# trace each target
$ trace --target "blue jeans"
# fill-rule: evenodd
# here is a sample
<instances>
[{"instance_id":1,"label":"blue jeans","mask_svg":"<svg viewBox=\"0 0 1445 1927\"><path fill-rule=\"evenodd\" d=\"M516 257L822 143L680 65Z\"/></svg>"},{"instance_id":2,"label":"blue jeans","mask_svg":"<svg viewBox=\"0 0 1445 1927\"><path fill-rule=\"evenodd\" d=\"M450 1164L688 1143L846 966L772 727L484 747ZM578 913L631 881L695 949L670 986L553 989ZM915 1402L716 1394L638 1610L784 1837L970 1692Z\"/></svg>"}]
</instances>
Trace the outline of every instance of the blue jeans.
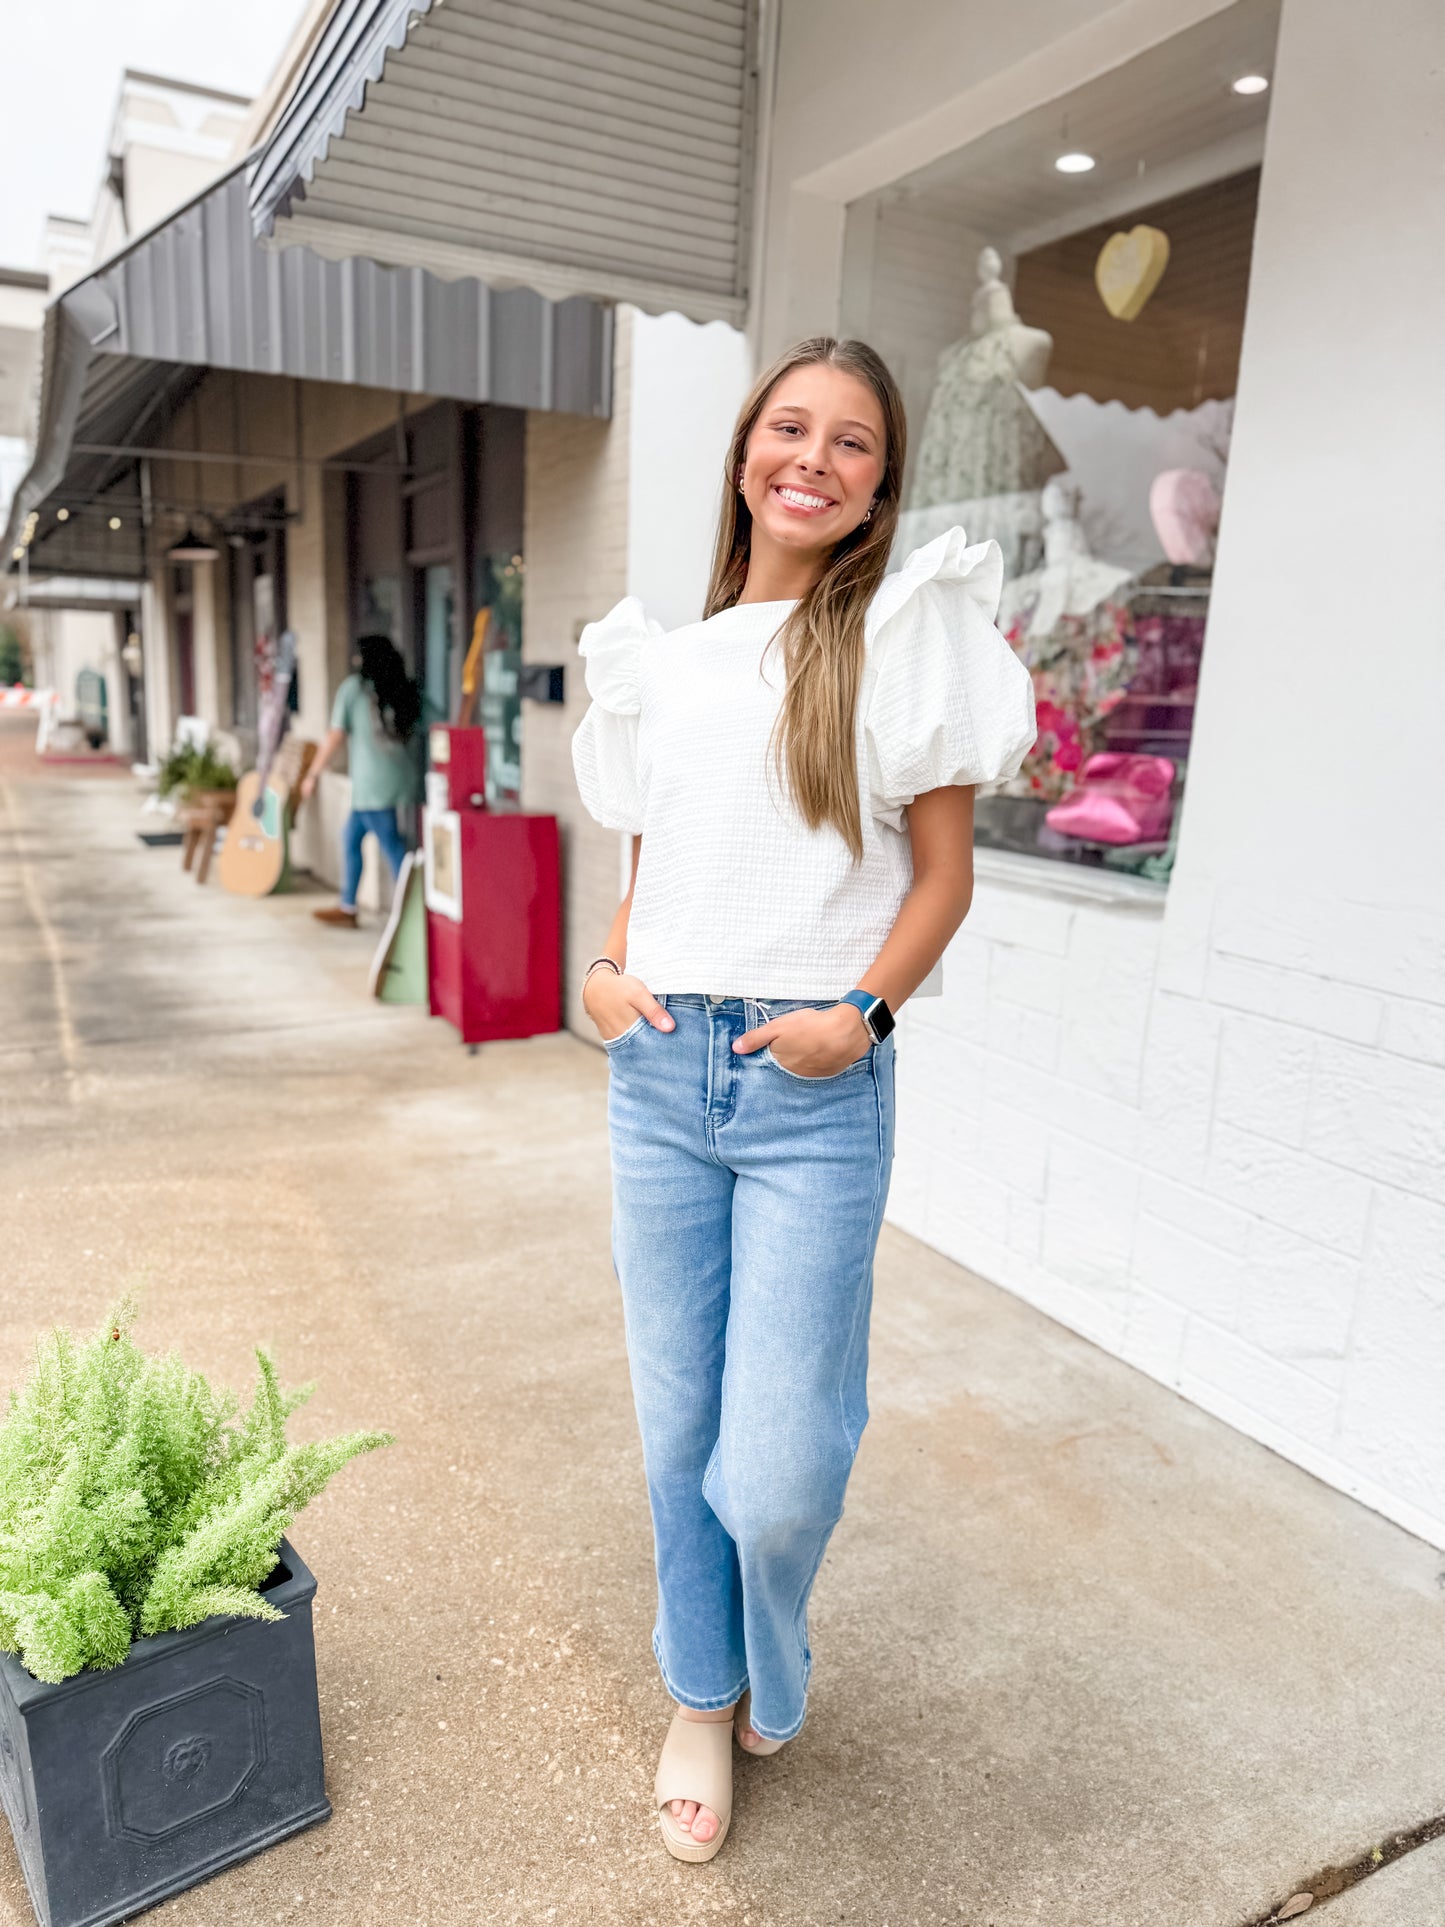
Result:
<instances>
[{"instance_id":1,"label":"blue jeans","mask_svg":"<svg viewBox=\"0 0 1445 1927\"><path fill-rule=\"evenodd\" d=\"M342 832L343 872L341 907L354 910L362 872L362 846L368 832L377 837L394 879L399 873L407 847L399 829L396 809L352 810L347 817Z\"/></svg>"},{"instance_id":2,"label":"blue jeans","mask_svg":"<svg viewBox=\"0 0 1445 1927\"><path fill-rule=\"evenodd\" d=\"M835 1523L867 1415L866 1378L873 1264L893 1155L894 1075L891 1037L831 1078L806 1078L785 1070L766 1049L741 1057L730 1046L742 1032L796 1007L826 1007L827 1000L758 1000L670 994L660 997L677 1029L660 1033L643 1018L607 1045L614 1204L613 1245L654 1530L659 1600L652 1645L669 1694L690 1708L719 1709L752 1688L751 1724L764 1737L785 1741L803 1725L811 1663L806 1617L809 1594Z\"/></svg>"}]
</instances>

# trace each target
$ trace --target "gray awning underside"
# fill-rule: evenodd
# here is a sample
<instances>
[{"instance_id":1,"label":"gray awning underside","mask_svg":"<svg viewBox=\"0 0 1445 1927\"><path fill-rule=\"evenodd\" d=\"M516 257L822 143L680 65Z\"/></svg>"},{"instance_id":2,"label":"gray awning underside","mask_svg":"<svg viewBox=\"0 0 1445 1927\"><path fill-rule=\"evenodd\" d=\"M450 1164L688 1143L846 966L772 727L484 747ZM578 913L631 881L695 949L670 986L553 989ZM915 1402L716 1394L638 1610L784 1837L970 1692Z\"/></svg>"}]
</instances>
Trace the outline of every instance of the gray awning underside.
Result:
<instances>
[{"instance_id":1,"label":"gray awning underside","mask_svg":"<svg viewBox=\"0 0 1445 1927\"><path fill-rule=\"evenodd\" d=\"M575 293L738 324L745 315L757 75L757 0L336 0L290 97L250 166L254 230L279 246L304 245L332 259L355 255L561 295Z\"/></svg>"},{"instance_id":2,"label":"gray awning underside","mask_svg":"<svg viewBox=\"0 0 1445 1927\"><path fill-rule=\"evenodd\" d=\"M51 304L46 316L41 411L35 458L15 497L4 542L5 567L31 513L53 496L92 503L103 497L108 512L38 529L29 564L35 570L122 577L145 572L138 527L139 490L134 459L86 453L85 447L150 446L207 369L217 368L359 385L402 394L605 417L611 409L612 314L606 306L580 297L554 302L526 288L495 290L475 281L443 281L418 268L384 268L365 260L327 261L304 249L264 250L252 235L244 165ZM108 513L120 514L122 531L109 531Z\"/></svg>"}]
</instances>

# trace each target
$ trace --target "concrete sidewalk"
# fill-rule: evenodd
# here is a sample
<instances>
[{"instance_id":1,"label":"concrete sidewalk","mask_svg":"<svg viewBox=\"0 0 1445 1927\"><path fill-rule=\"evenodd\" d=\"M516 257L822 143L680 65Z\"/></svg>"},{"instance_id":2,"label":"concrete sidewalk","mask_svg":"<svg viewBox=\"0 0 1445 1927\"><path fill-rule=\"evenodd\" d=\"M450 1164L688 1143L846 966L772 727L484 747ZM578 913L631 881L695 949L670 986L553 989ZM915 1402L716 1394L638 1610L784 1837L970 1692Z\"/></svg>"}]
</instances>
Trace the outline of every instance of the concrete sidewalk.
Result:
<instances>
[{"instance_id":1,"label":"concrete sidewalk","mask_svg":"<svg viewBox=\"0 0 1445 1927\"><path fill-rule=\"evenodd\" d=\"M1333 1865L1445 1810L1445 1608L1440 1555L908 1238L885 1232L877 1285L870 1428L814 1601L814 1691L805 1734L774 1760L741 1762L733 1834L716 1862L689 1870L664 1855L649 1806L652 1770L668 1712L647 1648L654 1604L650 1536L609 1249L604 1057L566 1035L466 1052L444 1025L364 997L371 935L316 927L312 894L245 902L181 876L177 851L142 847L129 785L27 777L13 765L0 784L0 1057L6 1288L0 1308L0 1383L20 1373L34 1329L59 1319L90 1326L121 1286L144 1292L141 1337L227 1382L248 1384L252 1342L272 1344L287 1380L320 1379L299 1432L386 1424L400 1443L343 1473L293 1535L318 1577L318 1652L333 1821L169 1904L176 1927L257 1922L675 1924L717 1917L754 1927L1034 1927L1244 1927ZM1371 1927L1442 1927L1445 1895L1436 1845L1307 1916ZM9 1840L0 1845L0 1927L31 1919Z\"/></svg>"}]
</instances>

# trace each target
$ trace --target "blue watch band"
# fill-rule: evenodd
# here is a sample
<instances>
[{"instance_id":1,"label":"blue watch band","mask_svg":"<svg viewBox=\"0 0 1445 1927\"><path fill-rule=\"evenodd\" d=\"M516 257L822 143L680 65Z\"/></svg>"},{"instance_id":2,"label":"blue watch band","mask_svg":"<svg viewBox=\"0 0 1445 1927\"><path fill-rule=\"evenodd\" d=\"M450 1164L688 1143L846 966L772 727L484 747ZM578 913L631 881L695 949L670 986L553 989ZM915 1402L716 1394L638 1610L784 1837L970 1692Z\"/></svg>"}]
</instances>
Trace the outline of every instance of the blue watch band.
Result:
<instances>
[{"instance_id":1,"label":"blue watch band","mask_svg":"<svg viewBox=\"0 0 1445 1927\"><path fill-rule=\"evenodd\" d=\"M881 1043L895 1027L892 1014L884 1000L875 994L861 989L854 989L844 994L838 1002L851 1004L859 1010L869 1034L876 1043Z\"/></svg>"}]
</instances>

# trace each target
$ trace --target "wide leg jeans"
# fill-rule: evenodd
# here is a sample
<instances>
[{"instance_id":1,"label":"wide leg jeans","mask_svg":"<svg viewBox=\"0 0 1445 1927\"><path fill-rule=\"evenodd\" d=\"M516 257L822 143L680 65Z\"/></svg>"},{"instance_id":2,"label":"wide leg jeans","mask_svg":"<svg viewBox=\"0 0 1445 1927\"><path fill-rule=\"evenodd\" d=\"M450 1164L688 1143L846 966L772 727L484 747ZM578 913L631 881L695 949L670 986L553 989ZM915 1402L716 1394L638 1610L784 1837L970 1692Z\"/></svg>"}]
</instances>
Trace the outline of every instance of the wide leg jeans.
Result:
<instances>
[{"instance_id":1,"label":"wide leg jeans","mask_svg":"<svg viewBox=\"0 0 1445 1927\"><path fill-rule=\"evenodd\" d=\"M642 1019L608 1045L614 1200L613 1245L654 1530L659 1600L652 1645L669 1694L690 1708L723 1708L751 1687L751 1723L765 1738L788 1740L803 1724L811 1664L807 1600L833 1528L868 1414L866 1380L873 1265L893 1157L893 1039L876 1046L835 1076L809 1079L786 1070L767 1049L741 1056L731 1048L738 1035L805 1002L670 994L661 998L677 1028L660 1032Z\"/></svg>"}]
</instances>

